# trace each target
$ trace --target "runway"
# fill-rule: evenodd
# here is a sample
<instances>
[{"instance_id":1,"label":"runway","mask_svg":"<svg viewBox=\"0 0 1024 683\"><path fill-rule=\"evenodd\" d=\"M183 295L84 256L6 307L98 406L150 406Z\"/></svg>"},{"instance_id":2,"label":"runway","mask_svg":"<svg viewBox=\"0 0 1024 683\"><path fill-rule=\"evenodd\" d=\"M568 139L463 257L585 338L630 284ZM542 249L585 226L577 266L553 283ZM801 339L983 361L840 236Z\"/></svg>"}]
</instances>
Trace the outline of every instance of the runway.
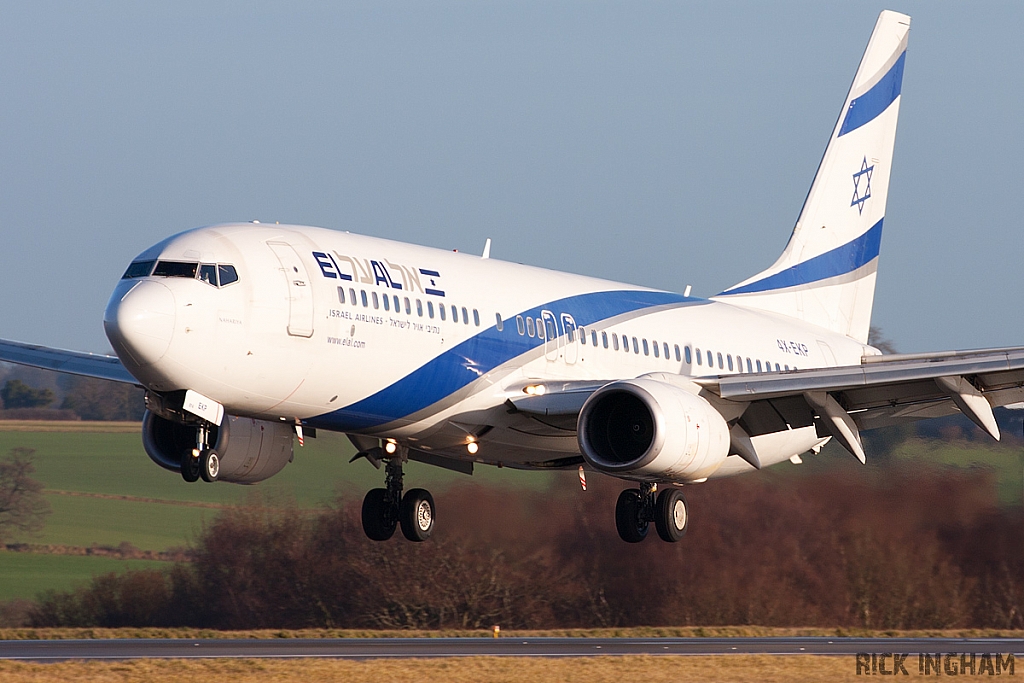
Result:
<instances>
[{"instance_id":1,"label":"runway","mask_svg":"<svg viewBox=\"0 0 1024 683\"><path fill-rule=\"evenodd\" d=\"M825 638L819 637L737 638L502 638L275 639L145 639L0 641L0 659L32 661L235 658L321 658L354 659L467 657L473 656L522 657L583 657L639 655L675 655L679 656L747 654L778 655L854 655L858 653L946 654L951 653L994 653L1024 655L1024 639L894 638Z\"/></svg>"}]
</instances>

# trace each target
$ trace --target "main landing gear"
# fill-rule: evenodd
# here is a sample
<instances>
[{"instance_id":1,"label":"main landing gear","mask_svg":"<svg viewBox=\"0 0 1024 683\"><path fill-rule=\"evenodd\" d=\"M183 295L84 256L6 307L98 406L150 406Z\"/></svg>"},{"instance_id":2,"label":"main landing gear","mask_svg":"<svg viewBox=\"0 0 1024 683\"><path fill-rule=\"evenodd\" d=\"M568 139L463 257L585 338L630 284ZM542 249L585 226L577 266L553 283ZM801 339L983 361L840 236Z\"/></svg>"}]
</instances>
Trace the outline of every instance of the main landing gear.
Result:
<instances>
[{"instance_id":1,"label":"main landing gear","mask_svg":"<svg viewBox=\"0 0 1024 683\"><path fill-rule=\"evenodd\" d=\"M205 424L197 428L197 443L195 448L183 454L180 471L183 478L186 482L192 483L201 478L207 482L213 482L218 479L220 468L219 455L209 444L210 430Z\"/></svg>"},{"instance_id":2,"label":"main landing gear","mask_svg":"<svg viewBox=\"0 0 1024 683\"><path fill-rule=\"evenodd\" d=\"M403 470L402 459L396 455L385 462L385 488L376 488L369 491L364 498L362 506L362 525L365 533L371 540L386 541L392 537L396 529L400 525L404 536L410 541L421 542L429 538L434 527L435 517L434 501L430 493L424 489L416 488L408 490L403 497Z\"/></svg>"},{"instance_id":3,"label":"main landing gear","mask_svg":"<svg viewBox=\"0 0 1024 683\"><path fill-rule=\"evenodd\" d=\"M681 490L669 487L657 495L657 484L643 483L639 489L628 489L621 492L617 501L615 514L616 528L622 540L631 543L637 543L647 538L650 522L654 523L659 536L666 542L677 542L685 535L688 525L688 506Z\"/></svg>"}]
</instances>

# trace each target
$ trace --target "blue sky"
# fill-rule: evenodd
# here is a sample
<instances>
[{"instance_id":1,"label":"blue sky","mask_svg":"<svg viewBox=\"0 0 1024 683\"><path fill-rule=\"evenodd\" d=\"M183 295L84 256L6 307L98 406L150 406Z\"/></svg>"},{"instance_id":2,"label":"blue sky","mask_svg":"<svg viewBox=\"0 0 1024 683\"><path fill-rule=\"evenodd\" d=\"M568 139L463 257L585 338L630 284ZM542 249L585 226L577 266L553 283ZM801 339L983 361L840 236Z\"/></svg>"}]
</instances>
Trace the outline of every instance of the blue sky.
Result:
<instances>
[{"instance_id":1,"label":"blue sky","mask_svg":"<svg viewBox=\"0 0 1024 683\"><path fill-rule=\"evenodd\" d=\"M0 3L0 288L0 337L87 350L107 350L100 319L110 291L131 257L171 233L212 222L255 219L315 225L476 252L490 236L493 257L679 291L690 283L696 295L711 295L770 265L784 246L879 10L891 7L913 17L873 321L904 351L1024 344L1024 319L1014 305L1023 294L1020 201L1024 184L1024 130L1019 123L1024 99L1024 2L775 3L546 2L193 3Z\"/></svg>"}]
</instances>

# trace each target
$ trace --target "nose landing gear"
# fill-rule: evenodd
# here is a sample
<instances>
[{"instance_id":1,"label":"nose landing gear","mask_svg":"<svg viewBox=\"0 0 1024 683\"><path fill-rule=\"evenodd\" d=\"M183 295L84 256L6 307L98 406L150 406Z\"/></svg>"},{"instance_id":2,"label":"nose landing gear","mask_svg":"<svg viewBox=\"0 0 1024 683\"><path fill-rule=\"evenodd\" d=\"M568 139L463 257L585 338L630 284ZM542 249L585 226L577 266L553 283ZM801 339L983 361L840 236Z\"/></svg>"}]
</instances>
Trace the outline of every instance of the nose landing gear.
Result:
<instances>
[{"instance_id":1,"label":"nose landing gear","mask_svg":"<svg viewBox=\"0 0 1024 683\"><path fill-rule=\"evenodd\" d=\"M422 488L411 489L403 495L403 453L396 453L393 457L387 458L385 468L385 487L372 489L364 497L361 516L364 532L371 540L386 541L392 537L396 529L400 525L404 536L410 541L421 542L429 538L434 528L435 514L434 502L430 493Z\"/></svg>"},{"instance_id":2,"label":"nose landing gear","mask_svg":"<svg viewBox=\"0 0 1024 683\"><path fill-rule=\"evenodd\" d=\"M220 470L220 461L219 454L208 445L210 435L208 427L203 425L197 428L197 440L196 447L183 454L180 471L184 481L191 483L201 478L207 482L213 482L217 480Z\"/></svg>"}]
</instances>

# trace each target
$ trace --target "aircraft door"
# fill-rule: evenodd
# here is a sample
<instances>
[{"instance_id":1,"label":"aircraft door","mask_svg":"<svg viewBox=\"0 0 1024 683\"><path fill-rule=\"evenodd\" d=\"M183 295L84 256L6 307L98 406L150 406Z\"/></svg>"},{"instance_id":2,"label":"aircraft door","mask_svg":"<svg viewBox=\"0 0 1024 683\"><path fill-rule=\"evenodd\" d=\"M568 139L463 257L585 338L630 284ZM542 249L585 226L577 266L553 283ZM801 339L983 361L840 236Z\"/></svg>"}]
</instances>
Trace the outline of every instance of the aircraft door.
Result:
<instances>
[{"instance_id":1,"label":"aircraft door","mask_svg":"<svg viewBox=\"0 0 1024 683\"><path fill-rule=\"evenodd\" d=\"M561 318L562 330L564 337L564 357L566 364L570 365L575 364L578 358L578 338L579 334L577 326L573 317L567 313L562 313Z\"/></svg>"},{"instance_id":2,"label":"aircraft door","mask_svg":"<svg viewBox=\"0 0 1024 683\"><path fill-rule=\"evenodd\" d=\"M545 310L541 310L541 320L544 337L544 347L546 359L550 362L558 361L559 352L559 338L557 321L555 316L551 311Z\"/></svg>"},{"instance_id":3,"label":"aircraft door","mask_svg":"<svg viewBox=\"0 0 1024 683\"><path fill-rule=\"evenodd\" d=\"M311 337L313 333L313 322L314 314L313 307L312 288L305 267L294 248L289 244L281 242L267 242L269 246L279 260L287 285L287 296L289 303L289 314L287 330L289 335L301 337Z\"/></svg>"}]
</instances>

